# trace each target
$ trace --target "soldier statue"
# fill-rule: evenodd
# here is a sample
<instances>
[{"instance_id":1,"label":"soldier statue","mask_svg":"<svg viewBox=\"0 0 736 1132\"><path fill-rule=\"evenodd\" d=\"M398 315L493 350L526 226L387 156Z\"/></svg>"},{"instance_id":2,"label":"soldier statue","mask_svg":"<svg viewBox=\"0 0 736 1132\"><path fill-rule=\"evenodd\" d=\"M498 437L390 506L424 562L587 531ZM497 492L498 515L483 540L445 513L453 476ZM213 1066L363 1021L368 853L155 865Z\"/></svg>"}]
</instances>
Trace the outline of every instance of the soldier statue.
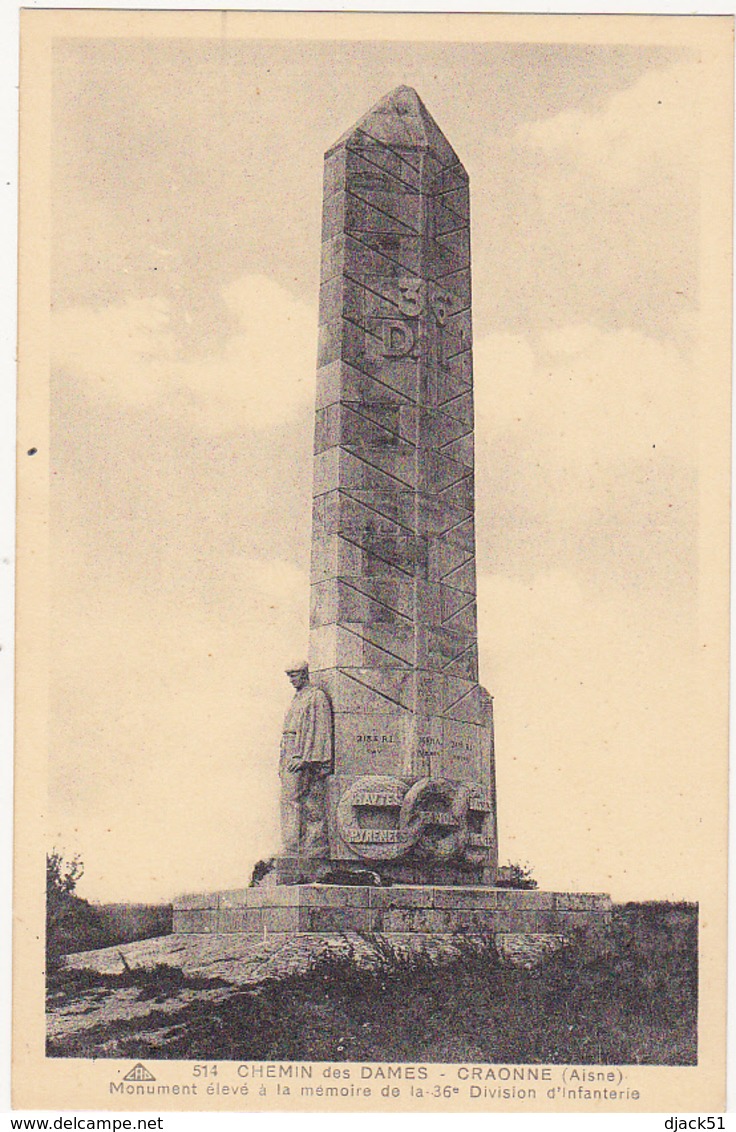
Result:
<instances>
[{"instance_id":1,"label":"soldier statue","mask_svg":"<svg viewBox=\"0 0 736 1132\"><path fill-rule=\"evenodd\" d=\"M281 793L281 818L283 849L287 856L323 860L330 859L327 825L327 778L333 771L333 726L330 700L324 691L310 683L307 661L299 661L286 669L286 673L296 692L285 717L281 745L280 767Z\"/></svg>"}]
</instances>

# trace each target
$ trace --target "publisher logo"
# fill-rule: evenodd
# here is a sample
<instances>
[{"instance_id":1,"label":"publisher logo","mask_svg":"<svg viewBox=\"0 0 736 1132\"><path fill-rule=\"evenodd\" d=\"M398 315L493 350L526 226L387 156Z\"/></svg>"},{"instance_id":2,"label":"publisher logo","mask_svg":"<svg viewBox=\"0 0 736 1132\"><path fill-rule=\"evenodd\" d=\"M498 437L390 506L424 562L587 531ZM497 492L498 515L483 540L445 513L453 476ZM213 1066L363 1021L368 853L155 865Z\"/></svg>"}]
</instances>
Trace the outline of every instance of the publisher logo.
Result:
<instances>
[{"instance_id":1,"label":"publisher logo","mask_svg":"<svg viewBox=\"0 0 736 1132\"><path fill-rule=\"evenodd\" d=\"M139 1062L124 1076L123 1080L128 1081L140 1082L149 1081L156 1081L155 1077L143 1064Z\"/></svg>"}]
</instances>

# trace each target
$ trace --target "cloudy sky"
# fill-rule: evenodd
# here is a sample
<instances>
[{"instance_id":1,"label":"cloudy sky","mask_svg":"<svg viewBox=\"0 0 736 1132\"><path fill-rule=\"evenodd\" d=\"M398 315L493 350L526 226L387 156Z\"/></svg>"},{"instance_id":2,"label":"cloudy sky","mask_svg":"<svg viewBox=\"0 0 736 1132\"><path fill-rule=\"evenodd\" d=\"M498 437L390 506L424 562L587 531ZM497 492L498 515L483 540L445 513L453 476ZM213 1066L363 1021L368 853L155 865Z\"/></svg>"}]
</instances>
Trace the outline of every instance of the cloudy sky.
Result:
<instances>
[{"instance_id":1,"label":"cloudy sky","mask_svg":"<svg viewBox=\"0 0 736 1132\"><path fill-rule=\"evenodd\" d=\"M312 409L316 339L322 152L394 85L414 85L467 167L471 185L477 451L477 523L482 680L495 696L501 860L529 861L542 886L609 891L616 897L698 896L691 850L703 822L702 786L691 764L701 721L692 701L699 676L697 527L700 286L702 67L696 52L678 48L560 44L259 41L228 39L55 40L53 53L52 294L52 551L54 586L50 808L53 841L87 862L82 894L101 899L169 897L179 891L243 884L254 860L277 846L277 757L281 718L290 698L282 662L307 648Z\"/></svg>"}]
</instances>

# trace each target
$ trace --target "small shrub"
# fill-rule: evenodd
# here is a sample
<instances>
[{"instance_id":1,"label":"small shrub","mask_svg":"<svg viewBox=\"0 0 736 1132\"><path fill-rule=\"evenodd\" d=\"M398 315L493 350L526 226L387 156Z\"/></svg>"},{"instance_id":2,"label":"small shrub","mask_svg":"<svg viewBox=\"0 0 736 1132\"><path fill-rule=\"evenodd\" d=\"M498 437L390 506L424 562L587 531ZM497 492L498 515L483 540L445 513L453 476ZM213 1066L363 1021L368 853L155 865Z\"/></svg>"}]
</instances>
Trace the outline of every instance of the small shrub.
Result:
<instances>
[{"instance_id":1,"label":"small shrub","mask_svg":"<svg viewBox=\"0 0 736 1132\"><path fill-rule=\"evenodd\" d=\"M83 874L84 868L79 854L68 860L54 848L47 856L46 865L46 946L47 968L60 963L63 956L73 952L93 949L106 946L109 940L99 913L85 900L75 895L76 884Z\"/></svg>"},{"instance_id":2,"label":"small shrub","mask_svg":"<svg viewBox=\"0 0 736 1132\"><path fill-rule=\"evenodd\" d=\"M498 877L496 881L496 887L512 889L534 889L538 887L537 882L533 877L531 868L529 864L510 863L500 868Z\"/></svg>"},{"instance_id":3,"label":"small shrub","mask_svg":"<svg viewBox=\"0 0 736 1132\"><path fill-rule=\"evenodd\" d=\"M249 888L257 886L274 870L276 860L275 856L270 858L258 860L253 867L249 884Z\"/></svg>"}]
</instances>

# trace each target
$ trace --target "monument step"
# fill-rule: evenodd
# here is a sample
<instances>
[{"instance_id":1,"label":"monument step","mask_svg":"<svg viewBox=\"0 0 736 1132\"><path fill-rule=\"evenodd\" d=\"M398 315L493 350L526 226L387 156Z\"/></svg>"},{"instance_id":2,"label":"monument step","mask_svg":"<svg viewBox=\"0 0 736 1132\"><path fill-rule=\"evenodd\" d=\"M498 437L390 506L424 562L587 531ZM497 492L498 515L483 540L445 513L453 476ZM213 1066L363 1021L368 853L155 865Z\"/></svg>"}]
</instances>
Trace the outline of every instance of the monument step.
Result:
<instances>
[{"instance_id":1,"label":"monument step","mask_svg":"<svg viewBox=\"0 0 736 1132\"><path fill-rule=\"evenodd\" d=\"M263 886L182 897L174 903L173 926L174 933L217 934L244 933L268 937L274 934L342 932L487 935L492 934L570 934L581 928L586 931L606 929L611 919L611 901L609 895L548 892L476 887L394 885L385 887L303 884Z\"/></svg>"}]
</instances>

